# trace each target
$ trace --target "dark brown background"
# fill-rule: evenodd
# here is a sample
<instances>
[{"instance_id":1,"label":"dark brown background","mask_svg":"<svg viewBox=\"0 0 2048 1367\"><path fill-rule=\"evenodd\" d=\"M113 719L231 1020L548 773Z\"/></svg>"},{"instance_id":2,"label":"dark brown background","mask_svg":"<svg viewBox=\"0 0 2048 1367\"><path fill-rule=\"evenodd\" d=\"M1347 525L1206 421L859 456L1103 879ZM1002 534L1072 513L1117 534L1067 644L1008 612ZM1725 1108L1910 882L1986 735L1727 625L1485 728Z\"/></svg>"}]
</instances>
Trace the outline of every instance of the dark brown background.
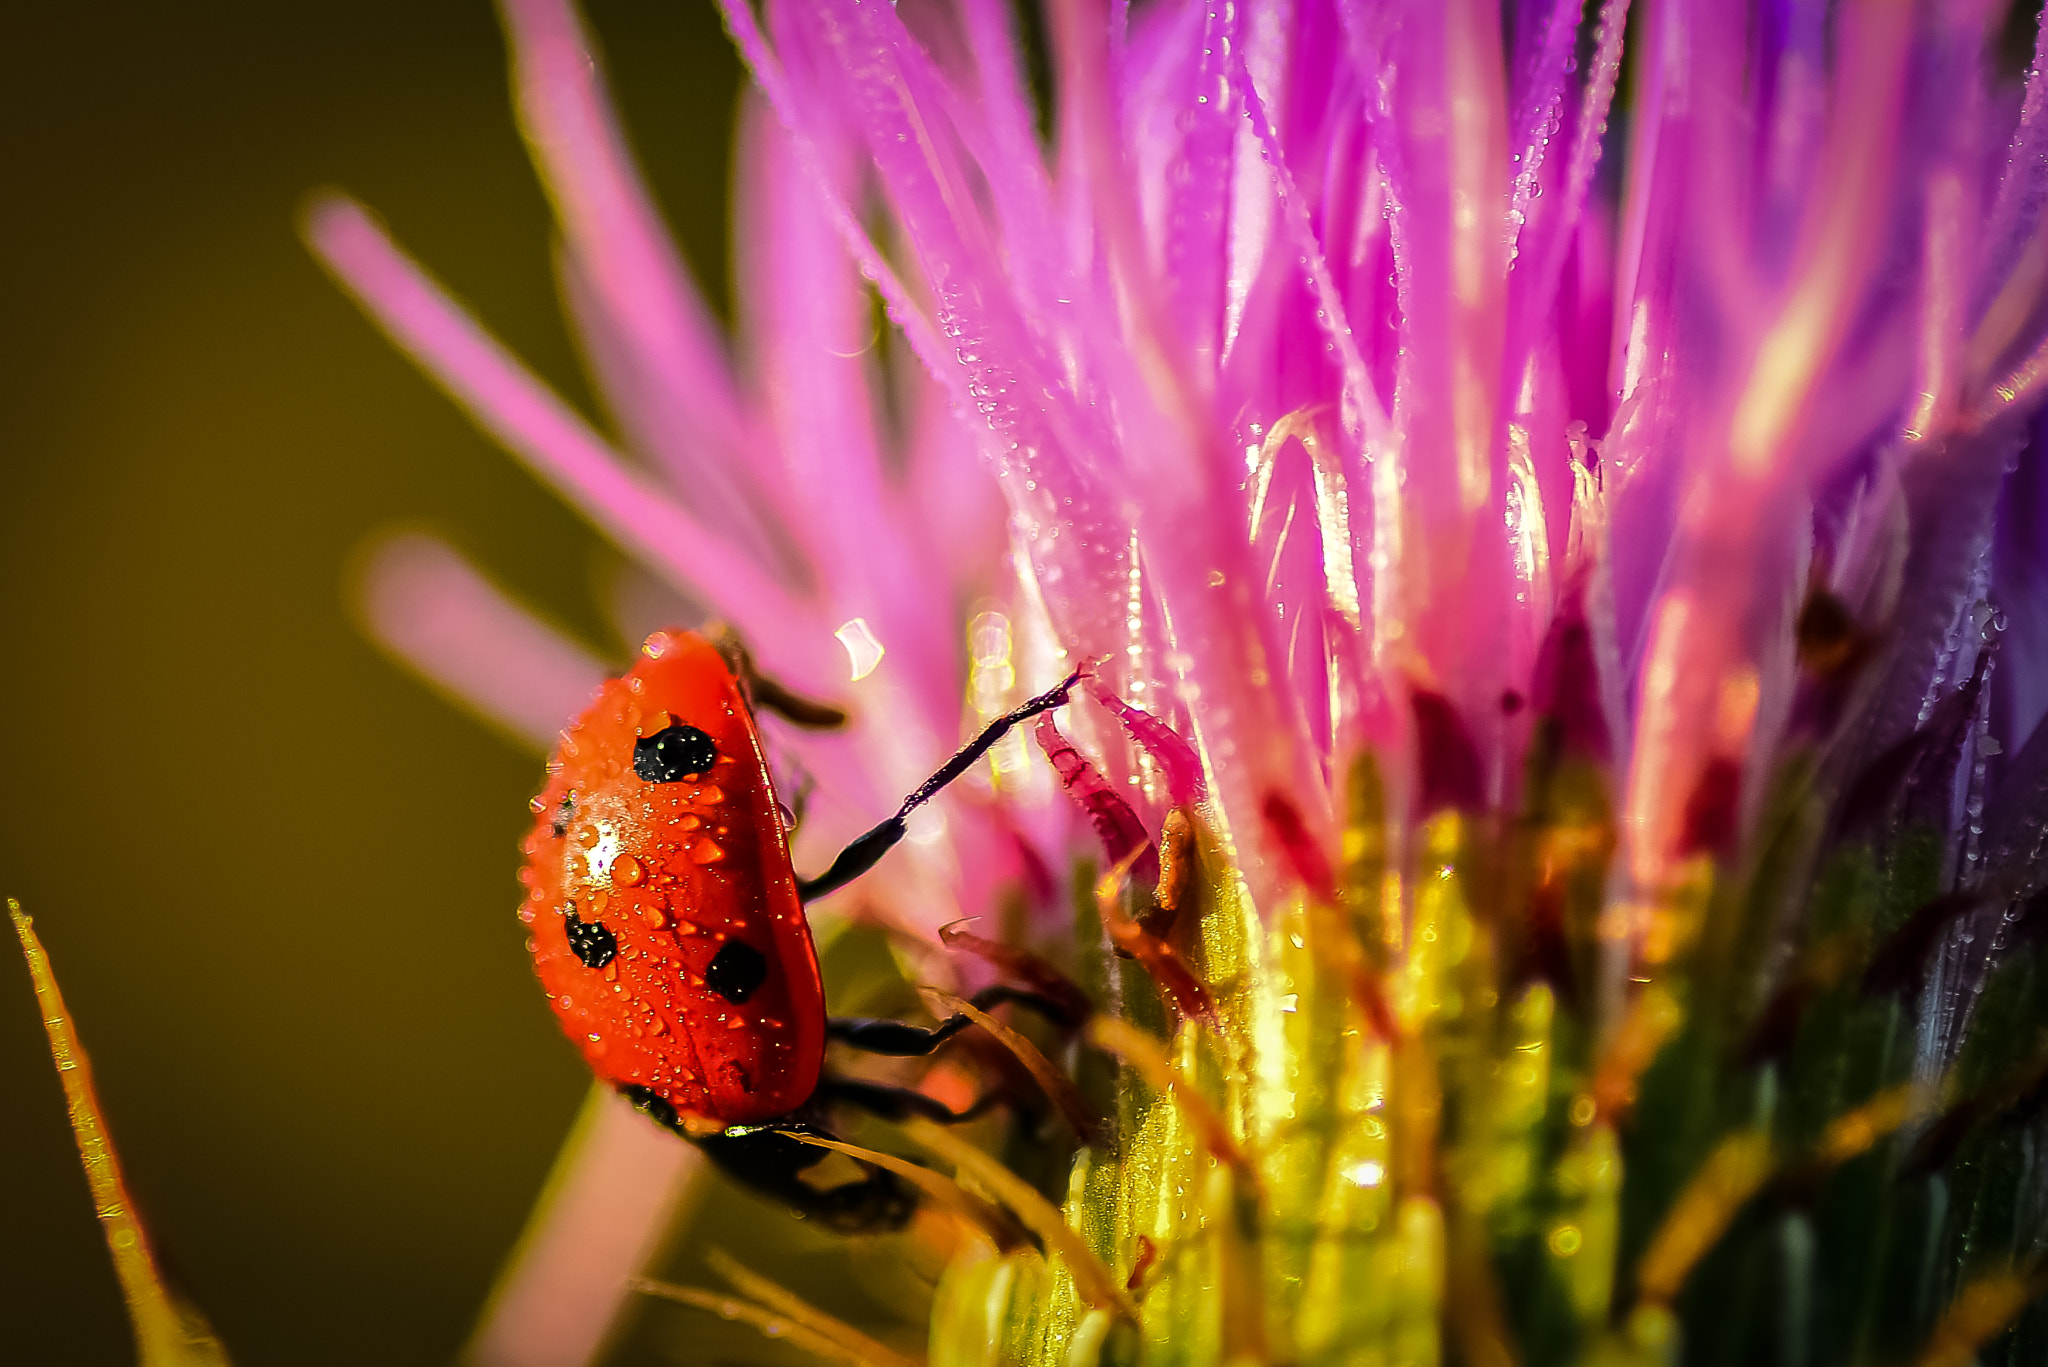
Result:
<instances>
[{"instance_id":1,"label":"dark brown background","mask_svg":"<svg viewBox=\"0 0 2048 1367\"><path fill-rule=\"evenodd\" d=\"M583 1076L534 993L513 919L515 844L539 767L389 666L351 627L342 584L351 550L394 520L434 524L609 656L619 652L590 608L598 540L473 430L329 285L297 241L294 214L311 187L354 191L526 358L580 401L586 396L555 306L544 205L508 112L503 46L484 0L6 6L0 55L6 211L0 227L0 886L35 913L94 1061L124 1158L157 1230L242 1364L444 1362L460 1340L583 1092ZM0 951L0 1358L23 1363L123 1363L132 1353L24 973ZM721 294L726 144L739 73L707 4L591 4L638 147L699 270Z\"/></svg>"}]
</instances>

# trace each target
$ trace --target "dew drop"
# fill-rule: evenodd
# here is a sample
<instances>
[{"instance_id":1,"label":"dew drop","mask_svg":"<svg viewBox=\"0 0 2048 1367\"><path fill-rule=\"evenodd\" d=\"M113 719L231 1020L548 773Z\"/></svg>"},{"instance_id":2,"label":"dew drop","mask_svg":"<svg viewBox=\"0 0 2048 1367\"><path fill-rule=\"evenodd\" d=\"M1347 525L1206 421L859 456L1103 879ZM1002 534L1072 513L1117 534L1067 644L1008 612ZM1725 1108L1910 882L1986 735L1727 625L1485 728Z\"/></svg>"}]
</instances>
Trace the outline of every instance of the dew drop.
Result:
<instances>
[{"instance_id":1,"label":"dew drop","mask_svg":"<svg viewBox=\"0 0 2048 1367\"><path fill-rule=\"evenodd\" d=\"M615 882L627 887L635 887L641 884L645 875L644 867L634 855L627 853L620 855L611 866L611 875Z\"/></svg>"},{"instance_id":2,"label":"dew drop","mask_svg":"<svg viewBox=\"0 0 2048 1367\"><path fill-rule=\"evenodd\" d=\"M707 865L723 860L725 856L724 849L709 839L698 840L692 847L689 856L692 862L701 865Z\"/></svg>"}]
</instances>

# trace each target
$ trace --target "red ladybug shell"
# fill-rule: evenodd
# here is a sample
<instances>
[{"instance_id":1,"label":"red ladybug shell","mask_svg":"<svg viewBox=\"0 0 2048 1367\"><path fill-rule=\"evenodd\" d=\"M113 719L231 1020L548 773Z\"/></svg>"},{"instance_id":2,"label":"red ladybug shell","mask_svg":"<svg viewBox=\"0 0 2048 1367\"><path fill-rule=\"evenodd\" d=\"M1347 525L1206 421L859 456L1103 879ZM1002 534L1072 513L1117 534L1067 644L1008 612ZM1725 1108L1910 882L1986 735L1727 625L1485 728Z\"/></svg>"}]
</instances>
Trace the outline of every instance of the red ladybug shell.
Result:
<instances>
[{"instance_id":1,"label":"red ladybug shell","mask_svg":"<svg viewBox=\"0 0 2048 1367\"><path fill-rule=\"evenodd\" d=\"M815 951L799 899L779 809L751 713L728 663L707 640L691 632L650 635L633 670L607 683L560 741L525 849L528 898L520 914L531 926L535 967L558 1018L598 1076L614 1084L644 1086L687 1116L730 1124L762 1121L791 1111L814 1092L823 1056L825 1013ZM656 736L687 738L693 769L707 736L717 755L702 772L649 781L640 771L669 773L647 757Z\"/></svg>"}]
</instances>

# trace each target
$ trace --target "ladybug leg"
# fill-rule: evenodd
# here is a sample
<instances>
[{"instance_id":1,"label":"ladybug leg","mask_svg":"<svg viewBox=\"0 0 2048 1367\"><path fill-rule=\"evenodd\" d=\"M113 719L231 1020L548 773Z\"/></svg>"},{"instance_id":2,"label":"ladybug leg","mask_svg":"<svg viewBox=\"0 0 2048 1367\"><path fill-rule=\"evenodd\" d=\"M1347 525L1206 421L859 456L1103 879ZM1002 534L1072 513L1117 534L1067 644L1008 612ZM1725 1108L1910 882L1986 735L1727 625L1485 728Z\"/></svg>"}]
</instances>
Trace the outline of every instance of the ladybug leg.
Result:
<instances>
[{"instance_id":1,"label":"ladybug leg","mask_svg":"<svg viewBox=\"0 0 2048 1367\"><path fill-rule=\"evenodd\" d=\"M955 1111L938 1100L912 1089L829 1075L821 1078L816 1096L826 1103L844 1103L885 1120L899 1122L916 1116L941 1124L958 1124L975 1119L1008 1100L1007 1096L995 1090L985 1092L964 1110Z\"/></svg>"},{"instance_id":2,"label":"ladybug leg","mask_svg":"<svg viewBox=\"0 0 2048 1367\"><path fill-rule=\"evenodd\" d=\"M645 1088L630 1085L620 1089L638 1110L695 1144L736 1184L786 1205L804 1217L816 1219L837 1232L850 1233L895 1230L906 1224L917 1206L917 1194L892 1173L869 1164L861 1164L864 1177L823 1190L803 1180L801 1174L823 1161L829 1152L791 1137L793 1133L835 1138L830 1131L801 1112L770 1124L738 1128L720 1135L691 1135L672 1106Z\"/></svg>"},{"instance_id":3,"label":"ladybug leg","mask_svg":"<svg viewBox=\"0 0 2048 1367\"><path fill-rule=\"evenodd\" d=\"M886 1019L862 1018L834 1018L827 1021L827 1037L871 1053L893 1057L911 1057L927 1055L973 1023L971 1017L961 1012L929 1028ZM1029 990L1000 984L981 990L971 1000L976 1009L985 1011L1007 1002L1028 1007L1056 1025L1070 1029L1079 1024L1067 1007L1050 996Z\"/></svg>"},{"instance_id":4,"label":"ladybug leg","mask_svg":"<svg viewBox=\"0 0 2048 1367\"><path fill-rule=\"evenodd\" d=\"M834 1138L823 1126L807 1121L792 1120L696 1140L699 1146L725 1174L741 1186L782 1203L804 1217L815 1219L840 1234L897 1230L907 1223L919 1203L916 1191L888 1170L862 1163L862 1178L821 1189L805 1181L800 1175L829 1156L828 1151L790 1137L790 1131Z\"/></svg>"},{"instance_id":5,"label":"ladybug leg","mask_svg":"<svg viewBox=\"0 0 2048 1367\"><path fill-rule=\"evenodd\" d=\"M1085 667L1068 676L1061 684L990 723L977 737L960 750L903 802L897 813L859 837L841 851L827 870L816 878L798 882L800 898L807 903L838 889L873 867L906 833L909 814L966 772L1016 725L1066 704L1072 688L1085 674Z\"/></svg>"},{"instance_id":6,"label":"ladybug leg","mask_svg":"<svg viewBox=\"0 0 2048 1367\"><path fill-rule=\"evenodd\" d=\"M841 708L802 697L769 676L760 673L739 637L729 626L718 624L707 628L705 634L733 670L751 704L757 708L773 712L795 725L810 729L835 729L847 723L847 713Z\"/></svg>"}]
</instances>

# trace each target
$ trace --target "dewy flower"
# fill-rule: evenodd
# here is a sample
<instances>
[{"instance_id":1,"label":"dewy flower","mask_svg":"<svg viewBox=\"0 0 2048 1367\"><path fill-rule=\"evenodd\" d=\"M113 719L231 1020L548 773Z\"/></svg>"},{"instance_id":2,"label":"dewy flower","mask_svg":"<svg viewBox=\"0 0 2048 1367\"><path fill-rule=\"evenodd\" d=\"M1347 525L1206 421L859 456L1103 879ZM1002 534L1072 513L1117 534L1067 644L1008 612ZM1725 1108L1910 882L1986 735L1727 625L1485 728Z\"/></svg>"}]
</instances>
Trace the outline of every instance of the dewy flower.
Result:
<instances>
[{"instance_id":1,"label":"dewy flower","mask_svg":"<svg viewBox=\"0 0 2048 1367\"><path fill-rule=\"evenodd\" d=\"M1055 1121L970 1132L996 1152L1057 1151L1062 1215L968 1144L919 1140L1022 1222L958 1222L943 1201L916 1229L952 1252L928 1315L933 1362L1788 1362L2040 1360L2048 1185L2037 1179L2048 1001L2034 966L2048 878L2048 500L2033 418L2048 357L2048 77L2000 75L2008 17L1989 3L1604 3L1360 0L1049 0L1042 84L1003 0L722 0L757 87L742 111L734 361L632 172L581 29L561 0L507 0L521 116L558 212L564 292L612 419L607 438L520 367L348 202L316 208L312 240L373 315L509 449L798 689L848 700L858 721L837 739L776 738L816 791L799 863L882 814L977 722L1085 662L1097 688L1038 737L1059 778L1014 747L843 905L916 934L1009 903L1010 948L1059 964L1094 994L1097 1018L1054 1056L1114 1118L1065 1150ZM567 719L594 667L523 619L445 551L410 542L381 561L372 617L422 667L539 738ZM795 1312L777 1290L735 1272L758 1317ZM933 944L915 974L973 977Z\"/></svg>"}]
</instances>

